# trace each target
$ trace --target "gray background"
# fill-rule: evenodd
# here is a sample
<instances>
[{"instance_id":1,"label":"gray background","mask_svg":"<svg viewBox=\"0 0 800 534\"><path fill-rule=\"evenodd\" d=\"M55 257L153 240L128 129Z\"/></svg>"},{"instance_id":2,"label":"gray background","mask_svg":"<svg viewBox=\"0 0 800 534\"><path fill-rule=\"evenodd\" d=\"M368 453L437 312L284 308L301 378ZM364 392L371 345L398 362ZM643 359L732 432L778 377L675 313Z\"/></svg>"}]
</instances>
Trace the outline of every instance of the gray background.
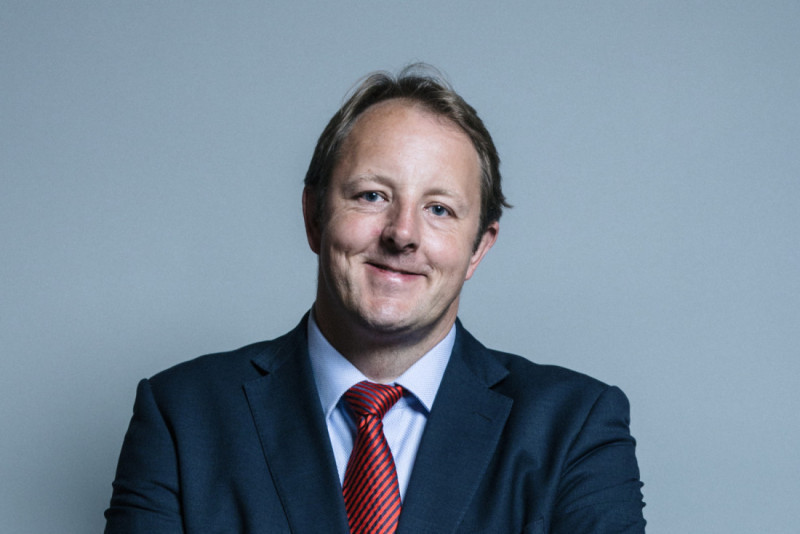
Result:
<instances>
[{"instance_id":1,"label":"gray background","mask_svg":"<svg viewBox=\"0 0 800 534\"><path fill-rule=\"evenodd\" d=\"M707 1L516 2L234 2L1 2L0 18L0 533L99 532L137 380L187 358L276 336L291 328L313 301L316 257L306 247L300 210L301 181L317 136L352 84L367 72L423 59L440 67L480 112L501 150L506 191L515 207L502 219L500 240L465 291L461 315L467 327L490 346L580 370L622 387L630 397L651 533L784 533L797 532L800 347L800 180L800 2Z\"/></svg>"}]
</instances>

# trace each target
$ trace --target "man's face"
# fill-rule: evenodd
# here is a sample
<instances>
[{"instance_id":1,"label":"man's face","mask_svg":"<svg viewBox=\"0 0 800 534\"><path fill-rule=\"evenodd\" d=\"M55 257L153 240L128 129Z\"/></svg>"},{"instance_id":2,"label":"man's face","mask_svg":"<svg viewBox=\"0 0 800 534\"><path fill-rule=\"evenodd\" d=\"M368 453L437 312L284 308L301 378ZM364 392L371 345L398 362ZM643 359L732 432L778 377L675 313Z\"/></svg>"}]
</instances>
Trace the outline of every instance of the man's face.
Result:
<instances>
[{"instance_id":1,"label":"man's face","mask_svg":"<svg viewBox=\"0 0 800 534\"><path fill-rule=\"evenodd\" d=\"M447 333L457 314L460 291L496 238L498 226L495 222L484 234L476 250L474 246L480 218L480 168L478 156L469 138L456 126L404 100L391 100L374 105L360 116L342 147L342 155L331 177L320 225L313 222L313 195L307 191L304 196L304 210L311 248L319 255L319 281L315 311L322 321L372 332L398 334L422 332Z\"/></svg>"}]
</instances>

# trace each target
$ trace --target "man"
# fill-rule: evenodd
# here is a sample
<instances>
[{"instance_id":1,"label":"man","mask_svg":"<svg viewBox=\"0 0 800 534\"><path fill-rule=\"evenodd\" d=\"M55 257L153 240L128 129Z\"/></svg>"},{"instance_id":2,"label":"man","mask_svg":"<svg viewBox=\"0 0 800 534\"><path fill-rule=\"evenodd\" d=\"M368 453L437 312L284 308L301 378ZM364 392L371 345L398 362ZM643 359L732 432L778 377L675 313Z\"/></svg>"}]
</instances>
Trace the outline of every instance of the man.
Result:
<instances>
[{"instance_id":1,"label":"man","mask_svg":"<svg viewBox=\"0 0 800 534\"><path fill-rule=\"evenodd\" d=\"M500 185L499 162L491 137L473 109L438 77L410 68L395 78L381 73L367 77L332 119L320 137L306 177L302 203L308 242L319 258L316 302L295 330L277 339L184 363L140 383L131 423L122 449L110 508L106 511L108 533L217 532L593 533L643 532L641 484L628 425L628 401L618 389L559 367L536 365L520 357L486 349L456 321L461 290L497 238L504 199Z\"/></svg>"}]
</instances>

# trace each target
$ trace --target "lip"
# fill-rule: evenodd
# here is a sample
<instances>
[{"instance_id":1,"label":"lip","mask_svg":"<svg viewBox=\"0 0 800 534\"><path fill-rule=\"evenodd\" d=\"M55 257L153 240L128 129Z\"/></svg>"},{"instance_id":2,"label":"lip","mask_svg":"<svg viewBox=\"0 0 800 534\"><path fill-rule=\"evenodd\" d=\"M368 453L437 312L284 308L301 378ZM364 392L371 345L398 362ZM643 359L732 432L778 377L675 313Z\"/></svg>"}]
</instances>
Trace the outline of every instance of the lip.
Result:
<instances>
[{"instance_id":1,"label":"lip","mask_svg":"<svg viewBox=\"0 0 800 534\"><path fill-rule=\"evenodd\" d=\"M366 262L367 265L373 269L392 275L399 276L407 276L411 277L424 276L421 273L404 269L381 263L373 262Z\"/></svg>"}]
</instances>

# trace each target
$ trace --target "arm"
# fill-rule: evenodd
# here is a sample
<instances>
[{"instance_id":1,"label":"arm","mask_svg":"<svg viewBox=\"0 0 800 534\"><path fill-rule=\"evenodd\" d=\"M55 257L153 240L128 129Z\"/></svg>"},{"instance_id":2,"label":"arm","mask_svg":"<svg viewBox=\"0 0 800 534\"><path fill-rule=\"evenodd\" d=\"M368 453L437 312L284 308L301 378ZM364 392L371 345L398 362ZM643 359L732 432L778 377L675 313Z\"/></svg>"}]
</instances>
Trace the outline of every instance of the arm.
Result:
<instances>
[{"instance_id":1,"label":"arm","mask_svg":"<svg viewBox=\"0 0 800 534\"><path fill-rule=\"evenodd\" d=\"M142 380L139 384L132 418L123 443L116 474L110 506L105 513L107 521L105 532L109 534L183 533L179 494L177 456L171 433L157 405L148 380Z\"/></svg>"},{"instance_id":2,"label":"arm","mask_svg":"<svg viewBox=\"0 0 800 534\"><path fill-rule=\"evenodd\" d=\"M629 431L629 404L623 392L615 387L610 387L600 394L570 448L567 463L560 482L551 532L560 534L595 533L631 534L644 532L643 504L637 462L635 456L635 441Z\"/></svg>"}]
</instances>

